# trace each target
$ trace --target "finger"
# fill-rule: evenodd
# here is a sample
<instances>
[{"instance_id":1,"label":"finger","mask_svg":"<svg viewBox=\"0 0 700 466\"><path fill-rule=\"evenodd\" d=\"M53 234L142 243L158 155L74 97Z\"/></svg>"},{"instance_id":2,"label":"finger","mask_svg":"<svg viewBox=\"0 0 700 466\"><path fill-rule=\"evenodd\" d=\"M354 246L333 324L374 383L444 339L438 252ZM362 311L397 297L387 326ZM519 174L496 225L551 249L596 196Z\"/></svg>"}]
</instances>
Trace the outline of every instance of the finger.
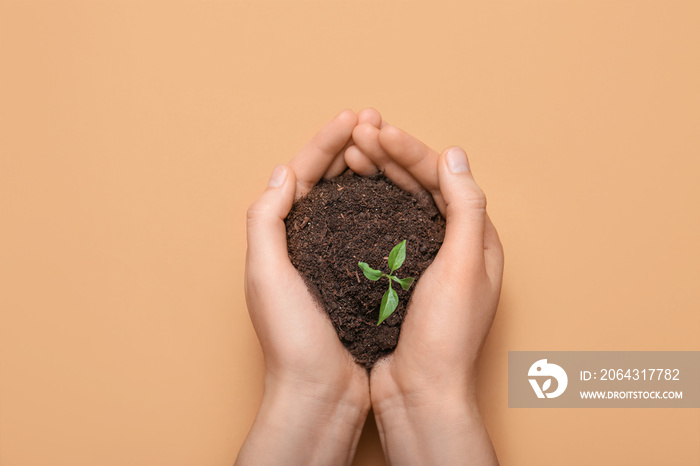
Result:
<instances>
[{"instance_id":1,"label":"finger","mask_svg":"<svg viewBox=\"0 0 700 466\"><path fill-rule=\"evenodd\" d=\"M378 167L373 163L371 159L364 154L355 144L347 148L344 154L345 163L352 171L363 176L371 176L377 174L379 171Z\"/></svg>"},{"instance_id":2,"label":"finger","mask_svg":"<svg viewBox=\"0 0 700 466\"><path fill-rule=\"evenodd\" d=\"M370 176L378 172L376 165L356 147L351 139L336 157L333 162L324 175L324 179L338 176L344 172L346 168L350 167L355 173L365 176ZM382 118L379 112L373 108L369 107L358 112L358 124L364 123L368 123L378 128L382 125ZM346 157L345 153L348 153L348 148L350 155ZM352 162L352 166L348 163L348 159Z\"/></svg>"},{"instance_id":3,"label":"finger","mask_svg":"<svg viewBox=\"0 0 700 466\"><path fill-rule=\"evenodd\" d=\"M487 212L485 219L484 244L485 265L488 276L496 286L500 287L503 273L504 261L504 255L502 246L497 231Z\"/></svg>"},{"instance_id":4,"label":"finger","mask_svg":"<svg viewBox=\"0 0 700 466\"><path fill-rule=\"evenodd\" d=\"M377 174L379 169L355 144L346 150L344 156L347 166L354 172L363 176L369 176ZM358 112L358 125L366 123L378 128L382 125L382 117L376 109L372 108L367 108Z\"/></svg>"},{"instance_id":5,"label":"finger","mask_svg":"<svg viewBox=\"0 0 700 466\"><path fill-rule=\"evenodd\" d=\"M426 190L431 193L440 211L444 214L445 203L439 187L438 176L438 160L440 154L432 149L416 138L395 126L384 125L379 134L379 143L391 160L400 166L408 173Z\"/></svg>"},{"instance_id":6,"label":"finger","mask_svg":"<svg viewBox=\"0 0 700 466\"><path fill-rule=\"evenodd\" d=\"M377 128L380 128L382 124L382 118L379 112L375 108L368 107L358 112L358 124L368 123Z\"/></svg>"},{"instance_id":7,"label":"finger","mask_svg":"<svg viewBox=\"0 0 700 466\"><path fill-rule=\"evenodd\" d=\"M247 214L247 238L248 248L247 252L248 272L255 277L259 271L264 275L265 271L274 270L278 273L286 267L292 267L288 257L287 248L286 231L284 220L291 209L294 199L296 184L296 180L294 172L284 165L278 165L273 171L267 188L263 193L249 208Z\"/></svg>"},{"instance_id":8,"label":"finger","mask_svg":"<svg viewBox=\"0 0 700 466\"><path fill-rule=\"evenodd\" d=\"M296 174L296 199L308 192L323 176L334 162L335 158L350 140L353 129L357 123L357 116L352 110L344 110L335 117L320 130L287 165Z\"/></svg>"},{"instance_id":9,"label":"finger","mask_svg":"<svg viewBox=\"0 0 700 466\"><path fill-rule=\"evenodd\" d=\"M324 174L322 178L332 178L341 175L348 167L344 158L344 154L342 152L334 159L330 166Z\"/></svg>"},{"instance_id":10,"label":"finger","mask_svg":"<svg viewBox=\"0 0 700 466\"><path fill-rule=\"evenodd\" d=\"M332 178L341 175L348 167L344 155L347 149L354 146L353 140L349 140L341 151L337 154L324 174L322 178Z\"/></svg>"},{"instance_id":11,"label":"finger","mask_svg":"<svg viewBox=\"0 0 700 466\"><path fill-rule=\"evenodd\" d=\"M484 239L486 211L486 199L483 192L476 183L470 170L467 157L464 151L458 147L453 147L442 154L439 159L438 166L439 185L446 204L446 229L444 241L435 260L447 267L454 273L460 273L484 269Z\"/></svg>"},{"instance_id":12,"label":"finger","mask_svg":"<svg viewBox=\"0 0 700 466\"><path fill-rule=\"evenodd\" d=\"M394 162L381 145L379 141L379 129L367 123L363 123L357 125L353 131L353 139L356 145L362 153L366 155L382 172L398 186L407 191L416 194L424 191L419 183L405 170L401 166Z\"/></svg>"},{"instance_id":13,"label":"finger","mask_svg":"<svg viewBox=\"0 0 700 466\"><path fill-rule=\"evenodd\" d=\"M354 141L351 139L340 152L324 175L324 178L330 178L342 174L346 168L351 168L354 172L365 176L369 176L378 172L378 168L354 145ZM381 116L378 111L372 108L368 108L358 112L358 124L366 122L378 127L381 123ZM348 162L349 158L357 170L353 169ZM344 156L350 148L350 157Z\"/></svg>"}]
</instances>

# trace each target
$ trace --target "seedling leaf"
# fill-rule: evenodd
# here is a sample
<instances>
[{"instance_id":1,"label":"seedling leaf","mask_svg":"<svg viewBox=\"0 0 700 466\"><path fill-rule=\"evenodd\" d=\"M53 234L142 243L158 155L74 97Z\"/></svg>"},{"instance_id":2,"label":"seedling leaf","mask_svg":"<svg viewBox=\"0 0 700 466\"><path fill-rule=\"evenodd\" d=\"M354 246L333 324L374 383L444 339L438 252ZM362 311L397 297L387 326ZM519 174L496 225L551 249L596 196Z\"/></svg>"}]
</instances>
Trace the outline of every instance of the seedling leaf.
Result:
<instances>
[{"instance_id":1,"label":"seedling leaf","mask_svg":"<svg viewBox=\"0 0 700 466\"><path fill-rule=\"evenodd\" d=\"M405 239L393 248L389 255L388 262L390 269L390 273L392 273L396 270L401 267L406 257L406 241Z\"/></svg>"},{"instance_id":2,"label":"seedling leaf","mask_svg":"<svg viewBox=\"0 0 700 466\"><path fill-rule=\"evenodd\" d=\"M398 278L394 276L390 277L401 286L404 290L408 290L413 282L414 282L414 278L412 277L408 277L401 279Z\"/></svg>"},{"instance_id":3,"label":"seedling leaf","mask_svg":"<svg viewBox=\"0 0 700 466\"><path fill-rule=\"evenodd\" d=\"M391 286L391 282L389 288L384 294L381 303L380 309L379 320L377 326L379 325L388 317L393 313L398 305L398 296L395 290Z\"/></svg>"},{"instance_id":4,"label":"seedling leaf","mask_svg":"<svg viewBox=\"0 0 700 466\"><path fill-rule=\"evenodd\" d=\"M374 269L370 267L367 263L363 262L358 262L358 265L362 270L365 277L372 281L378 281L382 276L382 272Z\"/></svg>"},{"instance_id":5,"label":"seedling leaf","mask_svg":"<svg viewBox=\"0 0 700 466\"><path fill-rule=\"evenodd\" d=\"M392 249L388 258L388 264L390 268L390 275L371 268L366 262L358 262L358 265L362 270L365 277L372 281L376 281L385 276L389 281L389 288L384 294L381 301L378 326L395 311L398 305L398 294L392 287L392 281L397 282L404 290L408 290L414 281L414 278L408 277L401 279L393 275L393 272L402 266L406 258L406 240L403 240Z\"/></svg>"}]
</instances>

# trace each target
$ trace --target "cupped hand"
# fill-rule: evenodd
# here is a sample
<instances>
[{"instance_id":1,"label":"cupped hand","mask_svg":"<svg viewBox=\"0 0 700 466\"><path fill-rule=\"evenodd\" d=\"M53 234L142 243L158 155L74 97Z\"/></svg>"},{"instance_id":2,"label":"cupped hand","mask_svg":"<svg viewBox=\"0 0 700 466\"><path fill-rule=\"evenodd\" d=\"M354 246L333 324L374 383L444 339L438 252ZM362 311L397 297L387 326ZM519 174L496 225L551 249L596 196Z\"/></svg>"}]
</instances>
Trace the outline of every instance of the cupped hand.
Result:
<instances>
[{"instance_id":1,"label":"cupped hand","mask_svg":"<svg viewBox=\"0 0 700 466\"><path fill-rule=\"evenodd\" d=\"M354 147L347 150L345 156L348 166L357 173L368 175L380 171L402 188L415 193L429 192L447 221L445 239L435 259L418 281L409 304L397 347L393 353L376 364L370 374L371 400L387 457L394 464L436 464L441 460L454 465L471 460L477 464L492 464L496 462L495 453L479 415L476 399L477 360L495 315L500 294L503 266L503 252L497 233L486 212L486 198L474 179L465 152L457 146L438 153L404 131L385 123L380 125L361 123L353 130ZM405 445L421 445L420 452ZM364 113L377 113L370 109Z\"/></svg>"},{"instance_id":2,"label":"cupped hand","mask_svg":"<svg viewBox=\"0 0 700 466\"><path fill-rule=\"evenodd\" d=\"M345 171L344 151L352 146L352 132L359 120L354 112L346 109L322 128L289 164L277 166L272 173L267 189L249 208L247 216L247 232L248 246L246 259L245 290L249 313L263 351L265 363L265 392L259 413L239 455L238 464L348 464L351 460L370 404L367 372L355 363L340 341L328 317L308 290L301 276L289 260L284 219L288 214L295 199L305 194L323 177L335 176Z\"/></svg>"}]
</instances>

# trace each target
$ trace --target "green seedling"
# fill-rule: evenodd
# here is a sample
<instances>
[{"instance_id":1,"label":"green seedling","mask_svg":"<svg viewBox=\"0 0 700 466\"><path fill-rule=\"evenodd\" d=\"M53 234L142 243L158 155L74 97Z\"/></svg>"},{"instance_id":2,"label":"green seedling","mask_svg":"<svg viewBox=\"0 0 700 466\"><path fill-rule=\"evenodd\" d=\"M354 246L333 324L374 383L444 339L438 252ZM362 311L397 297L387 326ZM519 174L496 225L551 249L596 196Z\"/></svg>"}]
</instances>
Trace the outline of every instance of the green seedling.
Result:
<instances>
[{"instance_id":1,"label":"green seedling","mask_svg":"<svg viewBox=\"0 0 700 466\"><path fill-rule=\"evenodd\" d=\"M392 249L388 258L389 274L374 269L364 262L358 262L358 265L362 270L365 277L372 281L377 281L383 277L389 278L389 288L384 294L381 302L379 318L377 325L379 325L394 312L398 305L398 294L392 287L392 281L397 282L404 290L408 290L415 279L411 277L401 279L392 274L401 267L405 260L406 256L406 240L403 240Z\"/></svg>"}]
</instances>

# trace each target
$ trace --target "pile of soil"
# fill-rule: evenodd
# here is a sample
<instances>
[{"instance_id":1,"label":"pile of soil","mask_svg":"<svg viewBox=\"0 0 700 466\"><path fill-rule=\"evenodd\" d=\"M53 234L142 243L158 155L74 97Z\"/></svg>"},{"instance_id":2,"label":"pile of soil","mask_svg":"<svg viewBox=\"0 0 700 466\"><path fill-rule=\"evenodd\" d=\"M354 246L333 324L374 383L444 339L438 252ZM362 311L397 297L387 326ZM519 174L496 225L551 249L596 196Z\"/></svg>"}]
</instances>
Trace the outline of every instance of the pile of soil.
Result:
<instances>
[{"instance_id":1,"label":"pile of soil","mask_svg":"<svg viewBox=\"0 0 700 466\"><path fill-rule=\"evenodd\" d=\"M362 177L350 174L320 181L307 195L296 201L286 221L289 256L293 265L299 270L312 294L318 299L322 308L326 311L342 342L358 363L369 370L378 359L394 350L398 341L401 325L413 290L420 281L420 276L433 261L444 239L445 222L429 195L415 196L399 188L384 176ZM414 277L417 281L406 291L396 284L392 286L398 291L399 303L395 312L377 327L381 297L389 286L386 277L374 282L367 279L357 265L358 261L367 262L371 267L388 273L387 257L392 248L406 238L406 261L394 274L400 278Z\"/></svg>"}]
</instances>

